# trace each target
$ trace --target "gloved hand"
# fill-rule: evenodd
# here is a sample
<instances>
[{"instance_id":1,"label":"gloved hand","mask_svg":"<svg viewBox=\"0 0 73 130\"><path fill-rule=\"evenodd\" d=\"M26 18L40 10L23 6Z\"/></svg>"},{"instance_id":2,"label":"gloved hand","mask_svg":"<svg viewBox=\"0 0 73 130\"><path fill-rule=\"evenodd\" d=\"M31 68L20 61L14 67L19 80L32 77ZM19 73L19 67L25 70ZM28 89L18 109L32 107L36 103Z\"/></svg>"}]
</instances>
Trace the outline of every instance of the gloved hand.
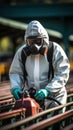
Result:
<instances>
[{"instance_id":1,"label":"gloved hand","mask_svg":"<svg viewBox=\"0 0 73 130\"><path fill-rule=\"evenodd\" d=\"M15 88L12 93L15 99L18 100L22 97L22 90L19 88Z\"/></svg>"},{"instance_id":2,"label":"gloved hand","mask_svg":"<svg viewBox=\"0 0 73 130\"><path fill-rule=\"evenodd\" d=\"M50 91L46 89L40 89L34 96L36 100L40 101L41 100L42 100L47 97L50 93Z\"/></svg>"}]
</instances>

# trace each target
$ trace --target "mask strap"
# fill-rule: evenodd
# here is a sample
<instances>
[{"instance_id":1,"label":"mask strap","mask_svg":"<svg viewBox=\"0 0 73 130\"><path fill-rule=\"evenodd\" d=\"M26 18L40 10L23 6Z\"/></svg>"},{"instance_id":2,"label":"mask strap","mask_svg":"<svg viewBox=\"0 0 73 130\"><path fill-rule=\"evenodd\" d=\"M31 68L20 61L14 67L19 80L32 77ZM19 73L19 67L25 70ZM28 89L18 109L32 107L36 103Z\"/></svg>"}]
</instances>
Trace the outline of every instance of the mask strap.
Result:
<instances>
[{"instance_id":1,"label":"mask strap","mask_svg":"<svg viewBox=\"0 0 73 130\"><path fill-rule=\"evenodd\" d=\"M44 57L46 55L48 51L48 47L47 47L44 52Z\"/></svg>"}]
</instances>

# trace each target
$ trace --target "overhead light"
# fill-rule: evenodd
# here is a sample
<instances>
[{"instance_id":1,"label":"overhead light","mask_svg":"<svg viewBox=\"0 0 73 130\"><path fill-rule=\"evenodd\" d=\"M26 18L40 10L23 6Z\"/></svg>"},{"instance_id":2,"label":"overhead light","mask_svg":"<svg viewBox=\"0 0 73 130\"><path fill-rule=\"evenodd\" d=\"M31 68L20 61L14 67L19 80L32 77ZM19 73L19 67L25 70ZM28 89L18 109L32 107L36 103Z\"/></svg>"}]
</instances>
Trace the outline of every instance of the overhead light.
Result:
<instances>
[{"instance_id":1,"label":"overhead light","mask_svg":"<svg viewBox=\"0 0 73 130\"><path fill-rule=\"evenodd\" d=\"M28 24L20 22L17 22L17 21L4 18L0 17L0 24L6 25L11 27L23 30L27 30L26 29L28 25ZM56 37L61 39L62 37L63 39L63 35L59 32L51 29L48 29L46 28L47 31L50 36Z\"/></svg>"},{"instance_id":2,"label":"overhead light","mask_svg":"<svg viewBox=\"0 0 73 130\"><path fill-rule=\"evenodd\" d=\"M70 35L69 38L70 41L73 41L73 35Z\"/></svg>"},{"instance_id":3,"label":"overhead light","mask_svg":"<svg viewBox=\"0 0 73 130\"><path fill-rule=\"evenodd\" d=\"M49 35L55 37L62 39L63 37L63 35L59 32L54 30L48 29L46 29Z\"/></svg>"},{"instance_id":4,"label":"overhead light","mask_svg":"<svg viewBox=\"0 0 73 130\"><path fill-rule=\"evenodd\" d=\"M16 20L12 20L4 18L0 18L0 24L6 25L14 28L25 30L27 28L27 24L15 21Z\"/></svg>"}]
</instances>

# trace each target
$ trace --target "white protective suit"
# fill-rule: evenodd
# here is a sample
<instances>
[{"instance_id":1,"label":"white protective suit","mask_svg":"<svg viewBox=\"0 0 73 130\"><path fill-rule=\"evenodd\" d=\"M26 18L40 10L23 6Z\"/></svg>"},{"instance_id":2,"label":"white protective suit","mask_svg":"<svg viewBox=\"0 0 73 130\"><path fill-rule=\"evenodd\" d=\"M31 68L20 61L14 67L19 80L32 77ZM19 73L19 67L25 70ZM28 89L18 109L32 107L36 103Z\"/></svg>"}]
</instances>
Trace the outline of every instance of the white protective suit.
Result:
<instances>
[{"instance_id":1,"label":"white protective suit","mask_svg":"<svg viewBox=\"0 0 73 130\"><path fill-rule=\"evenodd\" d=\"M54 71L54 78L50 81L52 82L48 82L48 78L49 64L46 54L45 56L39 54L35 55L29 55L26 60L25 67L28 75L27 76L27 86L26 84L25 88L35 87L37 91L38 90L44 88L45 90L45 88L49 89L50 93L50 95L53 95L60 103L64 104L66 103L67 95L66 89L65 86L69 78L70 66L68 59L64 51L61 47L61 46L54 42L53 43L53 48L54 46L53 55L53 62L52 60ZM29 23L25 33L25 44L21 47L18 50L15 55L12 63L10 69L9 74L11 86L11 91L12 93L13 89L18 87L20 88L22 87L24 83L23 70L23 66L21 58L21 52L24 46L25 48L26 44L26 40L28 36L34 36L38 34L40 34L42 37L45 36L44 40L49 46L49 38L47 32L44 28L38 21L35 20ZM34 29L33 27L34 24Z\"/></svg>"}]
</instances>

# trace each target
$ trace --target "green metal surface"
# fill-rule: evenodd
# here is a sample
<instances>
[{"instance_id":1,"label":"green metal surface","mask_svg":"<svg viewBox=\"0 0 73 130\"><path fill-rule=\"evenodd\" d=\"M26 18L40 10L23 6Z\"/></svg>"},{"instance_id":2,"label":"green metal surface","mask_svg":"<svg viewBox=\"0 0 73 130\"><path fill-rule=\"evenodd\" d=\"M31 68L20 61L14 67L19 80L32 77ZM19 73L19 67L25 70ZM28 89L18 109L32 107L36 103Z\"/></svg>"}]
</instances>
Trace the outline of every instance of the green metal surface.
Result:
<instances>
[{"instance_id":1,"label":"green metal surface","mask_svg":"<svg viewBox=\"0 0 73 130\"><path fill-rule=\"evenodd\" d=\"M61 33L63 37L61 38L64 44L66 53L67 53L68 56L69 52L69 36L73 34L73 3L65 3L61 4L32 4L16 5L12 6L4 5L0 6L0 17L8 18L16 20L21 22L26 23L28 24L30 21L35 19L40 21L43 25L45 28L50 29L57 31Z\"/></svg>"},{"instance_id":2,"label":"green metal surface","mask_svg":"<svg viewBox=\"0 0 73 130\"><path fill-rule=\"evenodd\" d=\"M8 17L13 18L19 18L34 17L49 17L47 16L52 17L57 17L55 16L60 17L73 16L73 4L71 3L67 3L69 4L31 4L27 5L29 4L19 5L11 6L5 5L1 5L0 8L0 16Z\"/></svg>"}]
</instances>

